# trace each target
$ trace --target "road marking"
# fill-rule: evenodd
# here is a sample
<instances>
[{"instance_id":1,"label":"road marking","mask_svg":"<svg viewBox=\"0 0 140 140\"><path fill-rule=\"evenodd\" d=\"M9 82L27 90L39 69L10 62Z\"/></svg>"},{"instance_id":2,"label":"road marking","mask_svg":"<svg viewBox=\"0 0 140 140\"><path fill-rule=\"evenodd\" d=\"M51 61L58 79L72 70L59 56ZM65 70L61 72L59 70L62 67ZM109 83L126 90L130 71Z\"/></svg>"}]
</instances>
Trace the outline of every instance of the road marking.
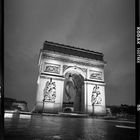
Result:
<instances>
[{"instance_id":1,"label":"road marking","mask_svg":"<svg viewBox=\"0 0 140 140\"><path fill-rule=\"evenodd\" d=\"M100 121L104 121L113 122L126 123L130 123L135 124L135 122L129 121L123 121L111 120L100 119L96 119L94 120Z\"/></svg>"},{"instance_id":2,"label":"road marking","mask_svg":"<svg viewBox=\"0 0 140 140\"><path fill-rule=\"evenodd\" d=\"M134 127L127 126L119 125L115 125L116 127L120 128L133 129L137 129Z\"/></svg>"}]
</instances>

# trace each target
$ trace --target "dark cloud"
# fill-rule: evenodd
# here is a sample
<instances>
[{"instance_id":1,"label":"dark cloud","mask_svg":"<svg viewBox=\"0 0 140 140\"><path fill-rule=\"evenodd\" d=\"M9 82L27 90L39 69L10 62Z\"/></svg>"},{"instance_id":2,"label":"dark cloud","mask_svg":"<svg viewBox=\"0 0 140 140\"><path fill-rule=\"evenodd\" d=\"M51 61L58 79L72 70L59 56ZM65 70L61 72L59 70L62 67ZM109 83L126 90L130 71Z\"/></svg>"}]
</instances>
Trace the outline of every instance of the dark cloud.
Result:
<instances>
[{"instance_id":1,"label":"dark cloud","mask_svg":"<svg viewBox=\"0 0 140 140\"><path fill-rule=\"evenodd\" d=\"M128 0L90 0L52 0L15 0L11 1L5 0L5 22L4 20L5 28L5 91L5 95L11 97L21 100L26 100L28 103L30 108L34 105L36 96L36 84L38 73L38 66L37 64L39 52L45 40L49 40L55 42L67 44L96 51L103 52L105 57L105 61L107 61L107 65L105 69L105 77L107 85L106 88L106 100L107 104L119 104L124 103L131 104L135 104L135 77L134 79L135 72L134 65L135 57L134 55L135 51L134 38L135 34L134 13L135 13L134 6L135 5L134 1Z\"/></svg>"}]
</instances>

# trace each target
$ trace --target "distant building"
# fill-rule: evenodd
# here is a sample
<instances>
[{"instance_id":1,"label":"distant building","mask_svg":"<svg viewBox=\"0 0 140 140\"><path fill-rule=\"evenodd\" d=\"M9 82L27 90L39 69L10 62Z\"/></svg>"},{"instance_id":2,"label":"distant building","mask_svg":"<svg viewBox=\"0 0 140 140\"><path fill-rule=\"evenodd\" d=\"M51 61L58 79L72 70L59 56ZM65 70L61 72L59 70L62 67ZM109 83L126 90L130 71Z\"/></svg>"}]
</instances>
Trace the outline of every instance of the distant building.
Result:
<instances>
[{"instance_id":1,"label":"distant building","mask_svg":"<svg viewBox=\"0 0 140 140\"><path fill-rule=\"evenodd\" d=\"M4 98L4 110L15 110L24 111L28 111L27 102L25 101L17 101L16 99L8 98Z\"/></svg>"}]
</instances>

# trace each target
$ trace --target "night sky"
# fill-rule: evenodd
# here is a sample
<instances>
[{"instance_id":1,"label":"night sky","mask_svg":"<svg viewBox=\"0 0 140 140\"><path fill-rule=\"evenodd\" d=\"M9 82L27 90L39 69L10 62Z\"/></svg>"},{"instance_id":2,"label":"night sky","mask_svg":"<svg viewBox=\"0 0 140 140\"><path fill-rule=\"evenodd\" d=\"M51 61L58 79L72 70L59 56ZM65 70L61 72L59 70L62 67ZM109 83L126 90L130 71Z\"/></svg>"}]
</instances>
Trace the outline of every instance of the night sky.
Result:
<instances>
[{"instance_id":1,"label":"night sky","mask_svg":"<svg viewBox=\"0 0 140 140\"><path fill-rule=\"evenodd\" d=\"M124 104L135 105L135 4L133 0L5 0L4 15L4 60L5 64L4 71L5 96L22 100L27 101L29 109L33 107L35 103L37 87L38 67L38 62L39 52L42 47L45 40L52 41L57 43L64 44L87 49L104 53L104 59L107 63L105 70L106 94L106 105L117 105Z\"/></svg>"}]
</instances>

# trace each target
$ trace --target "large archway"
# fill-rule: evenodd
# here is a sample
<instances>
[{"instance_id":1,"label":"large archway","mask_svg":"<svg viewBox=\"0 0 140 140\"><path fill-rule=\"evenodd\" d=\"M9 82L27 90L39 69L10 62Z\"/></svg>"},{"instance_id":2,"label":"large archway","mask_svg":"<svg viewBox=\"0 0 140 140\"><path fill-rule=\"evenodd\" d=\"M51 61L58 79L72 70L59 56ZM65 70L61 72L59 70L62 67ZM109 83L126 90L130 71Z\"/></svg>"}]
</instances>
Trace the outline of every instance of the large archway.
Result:
<instances>
[{"instance_id":1,"label":"large archway","mask_svg":"<svg viewBox=\"0 0 140 140\"><path fill-rule=\"evenodd\" d=\"M63 99L63 112L71 112L80 113L84 113L84 77L82 75L75 71L70 71L65 74L64 88Z\"/></svg>"},{"instance_id":2,"label":"large archway","mask_svg":"<svg viewBox=\"0 0 140 140\"><path fill-rule=\"evenodd\" d=\"M54 113L58 113L63 111L83 113L92 114L105 114L106 109L105 106L105 90L104 71L104 67L106 64L104 61L102 53L87 50L61 44L45 41L43 47L40 52L39 61L39 73L37 83L37 89L36 104L35 111L40 112Z\"/></svg>"}]
</instances>

